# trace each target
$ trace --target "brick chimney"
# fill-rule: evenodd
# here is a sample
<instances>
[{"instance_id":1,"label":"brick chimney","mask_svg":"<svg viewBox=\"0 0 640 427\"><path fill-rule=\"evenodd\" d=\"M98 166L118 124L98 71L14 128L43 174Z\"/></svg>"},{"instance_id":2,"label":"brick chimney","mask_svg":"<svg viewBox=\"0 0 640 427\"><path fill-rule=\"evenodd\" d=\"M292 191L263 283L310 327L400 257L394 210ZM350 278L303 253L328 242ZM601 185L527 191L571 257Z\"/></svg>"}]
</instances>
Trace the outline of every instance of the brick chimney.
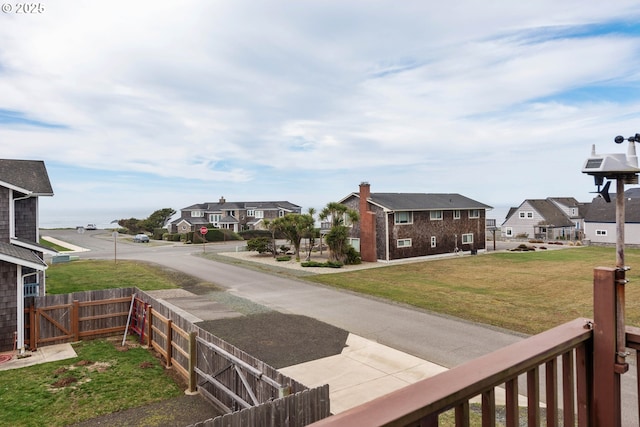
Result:
<instances>
[{"instance_id":1,"label":"brick chimney","mask_svg":"<svg viewBox=\"0 0 640 427\"><path fill-rule=\"evenodd\" d=\"M371 262L377 262L376 239L376 220L375 213L370 211L368 200L370 196L370 184L367 182L361 182L359 189L360 238L360 251L362 261Z\"/></svg>"},{"instance_id":2,"label":"brick chimney","mask_svg":"<svg viewBox=\"0 0 640 427\"><path fill-rule=\"evenodd\" d=\"M221 204L224 204L226 201L224 197L222 195L219 200L220 205Z\"/></svg>"}]
</instances>

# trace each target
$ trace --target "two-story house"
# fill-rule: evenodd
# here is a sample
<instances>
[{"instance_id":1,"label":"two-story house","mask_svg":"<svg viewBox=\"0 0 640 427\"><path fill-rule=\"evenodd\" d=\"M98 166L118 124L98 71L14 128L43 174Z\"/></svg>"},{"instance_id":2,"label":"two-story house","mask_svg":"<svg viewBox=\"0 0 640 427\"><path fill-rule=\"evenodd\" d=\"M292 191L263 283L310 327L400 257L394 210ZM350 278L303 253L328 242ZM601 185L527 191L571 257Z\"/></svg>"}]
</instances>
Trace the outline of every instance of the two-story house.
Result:
<instances>
[{"instance_id":1,"label":"two-story house","mask_svg":"<svg viewBox=\"0 0 640 427\"><path fill-rule=\"evenodd\" d=\"M274 219L292 213L301 213L301 207L287 201L232 202L227 201L222 196L217 203L213 202L192 205L181 209L181 216L169 224L169 233L184 233L197 230L202 226L212 225L217 228L231 230L235 232L251 229L262 229L264 219Z\"/></svg>"},{"instance_id":2,"label":"two-story house","mask_svg":"<svg viewBox=\"0 0 640 427\"><path fill-rule=\"evenodd\" d=\"M45 165L43 161L0 159L0 350L9 350L13 348L24 349L24 297L45 295L45 278L44 271L48 266L42 257L44 253L56 252L39 245L39 196L52 196L53 192Z\"/></svg>"},{"instance_id":3,"label":"two-story house","mask_svg":"<svg viewBox=\"0 0 640 427\"><path fill-rule=\"evenodd\" d=\"M360 252L363 261L389 261L401 259L451 253L458 251L477 251L486 249L485 225L486 211L492 207L459 194L423 193L371 193L369 183L363 182L359 188L359 192L348 195L339 202L360 213L360 221L352 225L351 236L352 245Z\"/></svg>"},{"instance_id":4,"label":"two-story house","mask_svg":"<svg viewBox=\"0 0 640 427\"><path fill-rule=\"evenodd\" d=\"M594 244L615 245L617 241L616 206L616 200L617 194L610 194L611 202L606 202L605 198L599 197L594 198L585 217L584 237ZM624 241L626 245L640 245L640 188L632 188L624 191L625 203L625 214Z\"/></svg>"},{"instance_id":5,"label":"two-story house","mask_svg":"<svg viewBox=\"0 0 640 427\"><path fill-rule=\"evenodd\" d=\"M504 238L520 238L550 240L563 239L569 240L582 239L584 231L584 216L589 207L589 203L581 203L571 197L552 197L545 199L527 199L520 206L511 208L502 226L502 230Z\"/></svg>"}]
</instances>

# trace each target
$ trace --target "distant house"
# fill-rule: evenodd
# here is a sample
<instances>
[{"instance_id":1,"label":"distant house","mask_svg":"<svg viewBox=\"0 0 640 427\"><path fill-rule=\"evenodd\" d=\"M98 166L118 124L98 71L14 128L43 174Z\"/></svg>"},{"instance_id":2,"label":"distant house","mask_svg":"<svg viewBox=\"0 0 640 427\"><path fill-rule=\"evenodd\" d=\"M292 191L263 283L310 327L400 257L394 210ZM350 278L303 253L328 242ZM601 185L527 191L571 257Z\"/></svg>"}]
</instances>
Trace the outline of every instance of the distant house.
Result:
<instances>
[{"instance_id":1,"label":"distant house","mask_svg":"<svg viewBox=\"0 0 640 427\"><path fill-rule=\"evenodd\" d=\"M19 349L24 349L24 301L26 297L45 295L45 270L47 266L42 254L55 252L39 244L39 196L52 196L53 192L44 163L41 161L0 159L0 341L0 350L10 350L15 346Z\"/></svg>"},{"instance_id":2,"label":"distant house","mask_svg":"<svg viewBox=\"0 0 640 427\"><path fill-rule=\"evenodd\" d=\"M486 210L492 207L458 194L424 193L371 193L369 183L361 183L358 192L349 195L338 202L360 212L360 221L352 225L351 236L352 245L361 253L363 261L387 261L449 253L459 251L473 251L484 250L486 246L485 227Z\"/></svg>"},{"instance_id":3,"label":"distant house","mask_svg":"<svg viewBox=\"0 0 640 427\"><path fill-rule=\"evenodd\" d=\"M615 245L617 240L616 231L616 194L610 194L611 202L607 203L602 197L597 197L593 199L584 220L585 222L584 237L592 243L599 244L608 244ZM625 244L640 245L640 188L633 188L625 191L624 195L625 199L625 225L624 229Z\"/></svg>"},{"instance_id":4,"label":"distant house","mask_svg":"<svg viewBox=\"0 0 640 427\"><path fill-rule=\"evenodd\" d=\"M570 197L557 197L559 198L536 199L527 199L518 207L511 208L501 228L504 238L521 238L551 240L562 239L573 240L582 238L584 225L584 214L588 210L589 204L579 202L575 199Z\"/></svg>"},{"instance_id":5,"label":"distant house","mask_svg":"<svg viewBox=\"0 0 640 427\"><path fill-rule=\"evenodd\" d=\"M237 202L227 202L222 196L218 202L197 204L183 208L180 217L169 224L169 233L184 233L197 230L202 226L211 226L222 229L228 229L236 232L249 229L259 229L264 228L263 220L268 219L274 219L292 213L301 213L301 207L292 203L285 201Z\"/></svg>"}]
</instances>

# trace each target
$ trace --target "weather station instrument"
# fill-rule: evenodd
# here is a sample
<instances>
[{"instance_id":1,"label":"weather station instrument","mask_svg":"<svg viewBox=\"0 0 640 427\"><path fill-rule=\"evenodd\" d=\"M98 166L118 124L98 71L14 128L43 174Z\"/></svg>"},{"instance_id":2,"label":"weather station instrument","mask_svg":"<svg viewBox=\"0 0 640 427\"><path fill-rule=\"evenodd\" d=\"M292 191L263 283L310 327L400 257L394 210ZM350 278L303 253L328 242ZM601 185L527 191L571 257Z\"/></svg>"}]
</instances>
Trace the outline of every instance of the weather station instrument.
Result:
<instances>
[{"instance_id":1,"label":"weather station instrument","mask_svg":"<svg viewBox=\"0 0 640 427\"><path fill-rule=\"evenodd\" d=\"M635 142L640 142L640 134L636 133L635 135L627 138L620 136L615 137L614 141L619 145L626 140L630 143L626 154L622 153L617 153L597 154L594 144L589 158L585 161L582 172L593 176L598 193L608 202L610 202L609 192L610 180L616 179L622 181L622 185L627 184L638 184L638 174L640 170L636 153ZM609 181L604 183L605 178Z\"/></svg>"},{"instance_id":2,"label":"weather station instrument","mask_svg":"<svg viewBox=\"0 0 640 427\"><path fill-rule=\"evenodd\" d=\"M610 270L613 274L611 281L597 281L595 277L606 273L603 267L598 267L594 273L594 337L594 348L605 348L606 362L598 361L593 370L599 372L594 380L594 386L607 391L607 395L612 397L609 402L602 402L601 405L620 409L620 390L616 386L620 380L620 375L628 371L629 365L626 360L628 353L626 349L625 322L625 286L627 282L625 275L629 267L625 266L624 252L625 226L625 205L624 184L638 184L639 167L636 152L635 142L640 142L640 134L636 134L627 138L620 136L614 138L615 144L621 144L626 140L629 144L626 153L615 153L597 154L593 144L591 154L585 161L582 172L594 177L597 192L607 203L611 203L609 188L612 180L616 181L615 213L616 223L616 268ZM596 307L605 307L610 313L608 330L602 315L595 315L596 312L601 312L602 308ZM613 336L613 339L607 342L601 339L605 336ZM606 288L611 290L608 294ZM620 425L619 420L615 424Z\"/></svg>"}]
</instances>

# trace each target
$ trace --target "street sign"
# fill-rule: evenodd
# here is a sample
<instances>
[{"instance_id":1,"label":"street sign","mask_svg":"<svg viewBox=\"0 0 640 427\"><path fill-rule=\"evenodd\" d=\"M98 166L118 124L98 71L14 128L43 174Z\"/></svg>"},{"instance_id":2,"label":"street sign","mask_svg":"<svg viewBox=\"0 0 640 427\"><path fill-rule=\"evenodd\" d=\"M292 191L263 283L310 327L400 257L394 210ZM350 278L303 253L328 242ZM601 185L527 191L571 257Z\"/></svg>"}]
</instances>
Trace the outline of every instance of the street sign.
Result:
<instances>
[{"instance_id":1,"label":"street sign","mask_svg":"<svg viewBox=\"0 0 640 427\"><path fill-rule=\"evenodd\" d=\"M207 234L208 230L206 226L205 228L204 226L200 228L200 232L203 236Z\"/></svg>"}]
</instances>

